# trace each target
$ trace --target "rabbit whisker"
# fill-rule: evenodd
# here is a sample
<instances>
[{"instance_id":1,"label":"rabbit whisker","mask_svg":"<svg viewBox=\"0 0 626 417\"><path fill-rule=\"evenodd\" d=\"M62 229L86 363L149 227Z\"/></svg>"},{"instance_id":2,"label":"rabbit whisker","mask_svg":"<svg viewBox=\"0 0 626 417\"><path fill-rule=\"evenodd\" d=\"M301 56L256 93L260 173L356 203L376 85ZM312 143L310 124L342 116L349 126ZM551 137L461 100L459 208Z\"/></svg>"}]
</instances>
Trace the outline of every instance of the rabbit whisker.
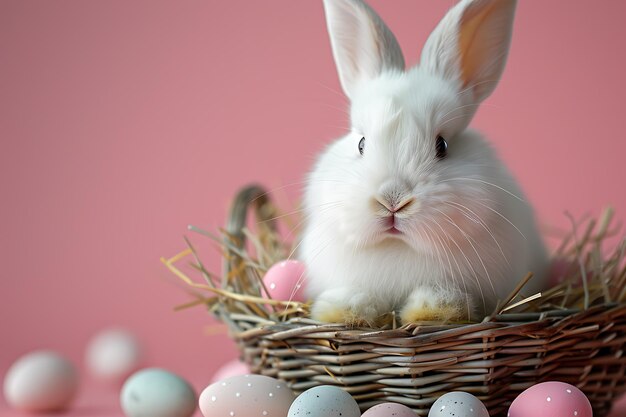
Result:
<instances>
[{"instance_id":1,"label":"rabbit whisker","mask_svg":"<svg viewBox=\"0 0 626 417\"><path fill-rule=\"evenodd\" d=\"M464 205L453 201L445 202L448 206L455 208L463 213L463 209L464 210L474 216L478 220L480 225L484 228L491 237L498 248L507 265L511 268L511 265L502 248L500 244L493 233L480 216L475 212ZM465 212L464 214L466 217L467 215Z\"/></svg>"},{"instance_id":2,"label":"rabbit whisker","mask_svg":"<svg viewBox=\"0 0 626 417\"><path fill-rule=\"evenodd\" d=\"M463 250L454 237L451 235L433 218L432 220L439 228L446 237L454 244L461 254L465 260L468 266L471 271L479 291L484 309L486 309L486 301L484 293L482 289L481 281L478 276L477 272L468 257ZM461 279L463 279L462 276L461 274Z\"/></svg>"},{"instance_id":3,"label":"rabbit whisker","mask_svg":"<svg viewBox=\"0 0 626 417\"><path fill-rule=\"evenodd\" d=\"M522 198L509 191L502 187L496 184L489 182L488 181L476 178L464 177L460 177L458 178L450 178L442 180L440 182L463 181L473 181L485 184L486 185L492 186L508 194L513 197L522 202L525 202Z\"/></svg>"},{"instance_id":4,"label":"rabbit whisker","mask_svg":"<svg viewBox=\"0 0 626 417\"><path fill-rule=\"evenodd\" d=\"M516 229L517 232L526 240L528 239L526 237L522 232L514 223L501 213L500 212L485 204L480 202L479 200L475 200L475 202L493 212L499 216L509 224Z\"/></svg>"},{"instance_id":5,"label":"rabbit whisker","mask_svg":"<svg viewBox=\"0 0 626 417\"><path fill-rule=\"evenodd\" d=\"M443 240L439 235L440 234L435 233L428 223L433 220L425 218L424 226L428 228L433 235L437 238L441 246L441 248L446 256L449 267L450 274L452 281L456 284L457 288L459 284L454 272L450 259L451 256L456 264L459 274L459 279L463 285L464 291L466 297L466 301L468 309L468 318L471 315L470 308L469 294L467 288L467 284L462 278L462 273L459 265L448 243Z\"/></svg>"}]
</instances>

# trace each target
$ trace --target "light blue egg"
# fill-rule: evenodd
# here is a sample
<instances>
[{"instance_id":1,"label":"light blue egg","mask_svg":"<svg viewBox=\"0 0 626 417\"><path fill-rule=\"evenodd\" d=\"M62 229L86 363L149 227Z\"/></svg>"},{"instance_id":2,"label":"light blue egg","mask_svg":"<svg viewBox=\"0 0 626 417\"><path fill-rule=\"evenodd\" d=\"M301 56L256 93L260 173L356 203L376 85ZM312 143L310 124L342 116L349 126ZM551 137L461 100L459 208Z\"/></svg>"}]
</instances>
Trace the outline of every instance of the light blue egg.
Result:
<instances>
[{"instance_id":1,"label":"light blue egg","mask_svg":"<svg viewBox=\"0 0 626 417\"><path fill-rule=\"evenodd\" d=\"M165 370L156 368L149 368L137 372L127 379L122 388L120 399L122 409L127 417L190 417L196 409L196 394L190 385L184 380L178 376Z\"/></svg>"},{"instance_id":2,"label":"light blue egg","mask_svg":"<svg viewBox=\"0 0 626 417\"><path fill-rule=\"evenodd\" d=\"M325 385L312 388L302 393L292 404L288 413L288 417L360 417L361 415L359 407L355 400L346 391L334 386Z\"/></svg>"},{"instance_id":3,"label":"light blue egg","mask_svg":"<svg viewBox=\"0 0 626 417\"><path fill-rule=\"evenodd\" d=\"M471 394L459 391L445 393L435 401L430 410L428 417L489 417L489 413L483 403L478 398Z\"/></svg>"}]
</instances>

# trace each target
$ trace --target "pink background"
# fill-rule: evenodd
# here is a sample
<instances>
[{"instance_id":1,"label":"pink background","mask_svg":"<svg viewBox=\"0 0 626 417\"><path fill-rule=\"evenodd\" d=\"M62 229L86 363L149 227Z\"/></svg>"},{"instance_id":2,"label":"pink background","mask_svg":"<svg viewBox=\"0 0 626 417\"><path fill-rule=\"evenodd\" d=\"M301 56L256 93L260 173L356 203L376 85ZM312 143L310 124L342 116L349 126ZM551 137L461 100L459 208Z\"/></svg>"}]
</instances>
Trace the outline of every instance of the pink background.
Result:
<instances>
[{"instance_id":1,"label":"pink background","mask_svg":"<svg viewBox=\"0 0 626 417\"><path fill-rule=\"evenodd\" d=\"M232 343L206 326L215 324L201 308L173 314L172 307L189 299L158 260L184 248L182 237L189 222L214 230L223 224L230 197L239 186L254 180L276 189L283 201L298 199L301 180L322 146L346 129L343 99L333 64L320 1L78 1L32 2L0 1L0 192L3 200L0 206L0 376L18 355L35 348L54 348L80 363L86 341L97 330L115 324L134 330L147 345L150 363L171 369L189 378L201 389L219 364L237 355ZM544 223L566 227L565 208L577 216L598 213L607 203L616 207L618 219L626 220L626 196L623 191L625 142L623 138L626 59L624 51L626 2L616 0L520 1L509 64L499 88L477 115L473 125L486 133L519 178ZM415 62L424 40L452 1L374 0L370 1L395 32L410 64ZM99 396L91 384L76 415L86 415L100 407L118 410L115 397ZM207 250L203 257L212 271L219 271L218 253Z\"/></svg>"}]
</instances>

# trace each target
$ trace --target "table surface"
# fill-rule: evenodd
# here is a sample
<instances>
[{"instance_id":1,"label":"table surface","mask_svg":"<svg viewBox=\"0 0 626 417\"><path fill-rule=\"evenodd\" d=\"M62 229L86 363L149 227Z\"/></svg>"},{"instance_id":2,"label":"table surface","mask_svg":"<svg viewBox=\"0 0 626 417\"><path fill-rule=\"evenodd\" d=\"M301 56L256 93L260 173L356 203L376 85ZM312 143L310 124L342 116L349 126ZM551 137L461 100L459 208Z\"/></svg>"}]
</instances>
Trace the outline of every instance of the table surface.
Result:
<instances>
[{"instance_id":1,"label":"table surface","mask_svg":"<svg viewBox=\"0 0 626 417\"><path fill-rule=\"evenodd\" d=\"M106 387L95 386L94 384L88 384L82 388L74 406L68 411L61 413L39 414L35 416L46 417L44 416L65 417L125 417L119 406L118 395L116 391ZM36 415L25 413L12 410L8 407L2 398L0 401L0 417L32 417ZM619 417L626 416L626 397L623 397L616 405L609 417ZM193 417L203 417L198 410Z\"/></svg>"}]
</instances>

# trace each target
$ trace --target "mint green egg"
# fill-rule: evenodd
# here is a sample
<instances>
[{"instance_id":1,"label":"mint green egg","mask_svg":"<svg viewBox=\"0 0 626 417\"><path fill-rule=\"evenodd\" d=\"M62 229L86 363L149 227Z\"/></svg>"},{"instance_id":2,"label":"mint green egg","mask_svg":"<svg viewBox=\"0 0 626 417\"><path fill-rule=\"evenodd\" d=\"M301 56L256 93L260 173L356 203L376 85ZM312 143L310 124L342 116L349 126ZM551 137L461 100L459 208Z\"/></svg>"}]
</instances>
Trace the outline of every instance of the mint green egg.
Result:
<instances>
[{"instance_id":1,"label":"mint green egg","mask_svg":"<svg viewBox=\"0 0 626 417\"><path fill-rule=\"evenodd\" d=\"M127 379L122 388L120 398L121 406L126 417L191 417L196 408L196 395L192 387L182 378L168 371L157 368L148 368L137 372Z\"/></svg>"}]
</instances>

